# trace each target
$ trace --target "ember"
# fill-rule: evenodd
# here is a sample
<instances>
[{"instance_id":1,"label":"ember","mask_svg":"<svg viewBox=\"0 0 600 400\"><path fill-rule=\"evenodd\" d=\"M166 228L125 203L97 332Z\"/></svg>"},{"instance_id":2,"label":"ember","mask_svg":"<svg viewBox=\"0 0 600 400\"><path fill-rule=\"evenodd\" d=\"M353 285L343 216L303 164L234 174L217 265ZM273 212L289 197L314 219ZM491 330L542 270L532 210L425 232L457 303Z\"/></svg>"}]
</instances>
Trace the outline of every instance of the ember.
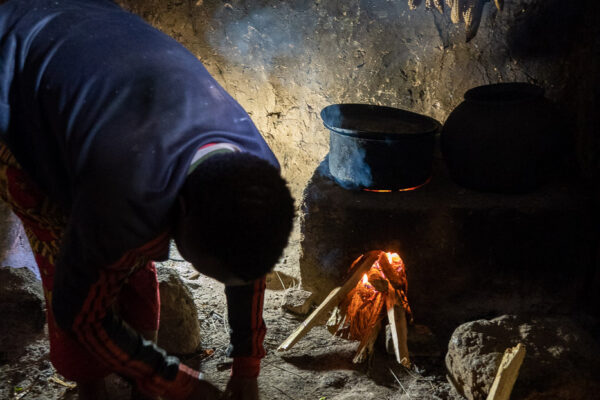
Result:
<instances>
[{"instance_id":1,"label":"ember","mask_svg":"<svg viewBox=\"0 0 600 400\"><path fill-rule=\"evenodd\" d=\"M373 251L359 257L352 265L349 271L351 275L343 286L335 288L323 302L277 350L281 351L289 349L316 324L320 317L333 308L327 327L332 334L346 339L361 341L353 361L357 363L365 362L373 353L373 346L382 327L382 321L386 315L389 322L397 361L408 367L410 363L406 340L406 316L412 317L406 294L407 290L407 281L404 263L398 254Z\"/></svg>"},{"instance_id":2,"label":"ember","mask_svg":"<svg viewBox=\"0 0 600 400\"><path fill-rule=\"evenodd\" d=\"M427 184L431 181L431 175L426 181L419 185L412 187L404 188L400 189L396 189L397 192L402 192L411 191L419 189ZM374 189L367 189L365 188L361 190L368 192L381 193L391 193L395 191L388 189L378 189L380 190Z\"/></svg>"}]
</instances>

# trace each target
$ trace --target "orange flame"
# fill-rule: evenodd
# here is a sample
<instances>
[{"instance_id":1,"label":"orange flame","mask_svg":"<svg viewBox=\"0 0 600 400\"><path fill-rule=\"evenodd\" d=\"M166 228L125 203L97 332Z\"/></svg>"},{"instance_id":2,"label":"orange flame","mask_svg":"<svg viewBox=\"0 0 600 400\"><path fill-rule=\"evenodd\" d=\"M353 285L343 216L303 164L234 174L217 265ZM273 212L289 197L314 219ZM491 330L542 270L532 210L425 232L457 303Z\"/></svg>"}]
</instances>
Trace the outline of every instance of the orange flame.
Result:
<instances>
[{"instance_id":1,"label":"orange flame","mask_svg":"<svg viewBox=\"0 0 600 400\"><path fill-rule=\"evenodd\" d=\"M369 275L371 274L371 270L376 270L381 278L386 279L387 278L382 270L380 265L378 261L375 261L367 273L363 275L359 285L363 286L377 293L380 293L375 287L369 280ZM401 258L398 253L392 252L387 252L385 253L389 263L399 272L403 269L403 263Z\"/></svg>"},{"instance_id":2,"label":"orange flame","mask_svg":"<svg viewBox=\"0 0 600 400\"><path fill-rule=\"evenodd\" d=\"M388 260L392 265L397 264L401 262L401 260L400 256L396 253L387 252L386 255L388 259Z\"/></svg>"},{"instance_id":3,"label":"orange flame","mask_svg":"<svg viewBox=\"0 0 600 400\"><path fill-rule=\"evenodd\" d=\"M378 260L373 263L354 288L349 292L338 306L340 313L333 314L328 323L328 328L334 335L353 340L364 340L382 317L388 300L403 307L408 316L412 320L411 313L406 294L406 275L404 269L404 264L398 253L386 252L387 260L382 259L381 265ZM384 270L391 276L387 278ZM351 268L355 266L355 262Z\"/></svg>"},{"instance_id":4,"label":"orange flame","mask_svg":"<svg viewBox=\"0 0 600 400\"><path fill-rule=\"evenodd\" d=\"M424 182L416 186L412 187L397 189L396 191L400 192L411 191L416 190L424 186L430 182L431 180L431 176ZM393 190L387 189L368 189L364 188L366 189L362 189L363 191L379 193L389 193L393 192Z\"/></svg>"}]
</instances>

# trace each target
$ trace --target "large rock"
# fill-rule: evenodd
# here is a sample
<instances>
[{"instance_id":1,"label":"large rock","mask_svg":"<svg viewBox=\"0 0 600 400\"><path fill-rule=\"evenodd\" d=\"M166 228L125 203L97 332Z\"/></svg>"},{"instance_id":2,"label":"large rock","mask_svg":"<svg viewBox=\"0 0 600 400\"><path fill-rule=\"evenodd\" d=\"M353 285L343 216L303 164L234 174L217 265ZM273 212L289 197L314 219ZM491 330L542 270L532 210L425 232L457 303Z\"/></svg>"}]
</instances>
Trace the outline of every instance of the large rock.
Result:
<instances>
[{"instance_id":1,"label":"large rock","mask_svg":"<svg viewBox=\"0 0 600 400\"><path fill-rule=\"evenodd\" d=\"M198 350L200 346L200 327L198 319L198 313L190 291L174 269L163 266L157 266L161 302L160 315L160 325L158 335L158 345L170 353L177 354L191 354Z\"/></svg>"},{"instance_id":2,"label":"large rock","mask_svg":"<svg viewBox=\"0 0 600 400\"><path fill-rule=\"evenodd\" d=\"M308 314L313 303L311 299L313 293L300 289L291 289L285 292L282 304L283 309L295 314L303 316Z\"/></svg>"},{"instance_id":3,"label":"large rock","mask_svg":"<svg viewBox=\"0 0 600 400\"><path fill-rule=\"evenodd\" d=\"M39 273L25 232L21 222L17 216L13 213L8 205L0 200L0 267L12 266L15 267L28 267L39 279Z\"/></svg>"},{"instance_id":4,"label":"large rock","mask_svg":"<svg viewBox=\"0 0 600 400\"><path fill-rule=\"evenodd\" d=\"M527 352L513 391L512 399L551 398L543 396L559 393L569 393L553 398L566 399L589 399L594 389L598 390L599 385L588 385L588 389L576 391L562 390L575 382L593 382L597 379L599 362L596 358L599 353L599 346L588 333L567 318L535 318L528 320L513 316L506 315L490 320L479 320L463 324L456 329L451 338L446 357L446 365L457 390L470 400L482 400L486 398L506 348L513 347L520 342L524 344Z\"/></svg>"},{"instance_id":5,"label":"large rock","mask_svg":"<svg viewBox=\"0 0 600 400\"><path fill-rule=\"evenodd\" d=\"M33 335L39 334L43 329L45 322L45 303L41 283L28 268L0 267L0 361L11 359L16 356Z\"/></svg>"}]
</instances>

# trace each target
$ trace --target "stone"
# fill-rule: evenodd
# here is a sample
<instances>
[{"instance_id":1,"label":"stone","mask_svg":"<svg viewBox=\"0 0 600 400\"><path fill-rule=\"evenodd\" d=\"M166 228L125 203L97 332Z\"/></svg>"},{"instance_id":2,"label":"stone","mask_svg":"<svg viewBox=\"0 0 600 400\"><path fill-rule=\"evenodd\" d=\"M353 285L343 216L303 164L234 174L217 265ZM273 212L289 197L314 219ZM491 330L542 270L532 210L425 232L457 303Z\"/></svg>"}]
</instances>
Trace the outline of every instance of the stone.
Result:
<instances>
[{"instance_id":1,"label":"stone","mask_svg":"<svg viewBox=\"0 0 600 400\"><path fill-rule=\"evenodd\" d=\"M12 359L17 356L26 343L34 336L42 332L46 320L45 313L45 302L41 282L37 280L32 271L27 268L0 267L0 361Z\"/></svg>"},{"instance_id":2,"label":"stone","mask_svg":"<svg viewBox=\"0 0 600 400\"><path fill-rule=\"evenodd\" d=\"M526 319L511 315L505 315L491 320L479 320L466 323L457 328L451 338L446 356L446 364L450 377L456 389L469 400L485 400L496 374L505 349L523 343L526 348L526 355L513 391L513 398L517 399L536 395L530 398L543 398L543 392L554 393L561 392L560 388L573 382L590 381L597 381L599 363L596 359L600 349L590 334L566 317L542 317ZM593 398L589 392L582 397L576 396L567 399ZM589 385L591 391L594 385Z\"/></svg>"},{"instance_id":3,"label":"stone","mask_svg":"<svg viewBox=\"0 0 600 400\"><path fill-rule=\"evenodd\" d=\"M197 308L194 303L192 293L173 268L157 265L157 271L159 284L161 304L160 313L160 323L158 335L158 345L169 353L184 355L194 353L199 349L201 337L200 332L200 327Z\"/></svg>"},{"instance_id":4,"label":"stone","mask_svg":"<svg viewBox=\"0 0 600 400\"><path fill-rule=\"evenodd\" d=\"M307 315L313 303L311 299L313 293L300 289L290 289L285 292L282 305L283 309L297 315Z\"/></svg>"},{"instance_id":5,"label":"stone","mask_svg":"<svg viewBox=\"0 0 600 400\"><path fill-rule=\"evenodd\" d=\"M9 266L18 268L23 267L27 267L39 278L39 274L35 260L22 224L18 217L13 213L7 204L0 201L0 267L4 267Z\"/></svg>"}]
</instances>

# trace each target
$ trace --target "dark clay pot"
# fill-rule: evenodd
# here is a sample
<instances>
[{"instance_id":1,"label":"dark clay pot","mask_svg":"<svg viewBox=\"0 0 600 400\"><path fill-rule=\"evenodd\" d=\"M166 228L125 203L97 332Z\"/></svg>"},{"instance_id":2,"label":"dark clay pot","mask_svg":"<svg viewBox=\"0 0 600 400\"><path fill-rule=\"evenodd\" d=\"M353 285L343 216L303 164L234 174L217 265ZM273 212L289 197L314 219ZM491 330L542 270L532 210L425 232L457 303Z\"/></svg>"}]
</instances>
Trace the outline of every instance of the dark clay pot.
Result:
<instances>
[{"instance_id":1,"label":"dark clay pot","mask_svg":"<svg viewBox=\"0 0 600 400\"><path fill-rule=\"evenodd\" d=\"M503 193L525 193L533 190L549 180L557 169L561 142L562 129L556 108L544 96L544 90L537 86L525 83L502 83L473 88L465 93L464 101L452 111L442 129L441 138L441 151L452 178L457 183L466 187L483 191Z\"/></svg>"}]
</instances>

